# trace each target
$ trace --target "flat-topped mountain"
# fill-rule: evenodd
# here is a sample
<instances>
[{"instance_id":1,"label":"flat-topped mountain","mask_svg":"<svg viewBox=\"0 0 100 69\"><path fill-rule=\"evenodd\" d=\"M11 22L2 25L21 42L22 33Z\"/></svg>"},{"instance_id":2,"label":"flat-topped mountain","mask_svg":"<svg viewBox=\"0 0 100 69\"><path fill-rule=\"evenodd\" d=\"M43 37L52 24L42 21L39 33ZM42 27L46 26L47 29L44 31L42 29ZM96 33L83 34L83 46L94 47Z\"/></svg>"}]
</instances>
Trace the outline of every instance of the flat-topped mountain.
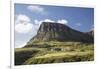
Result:
<instances>
[{"instance_id":1,"label":"flat-topped mountain","mask_svg":"<svg viewBox=\"0 0 100 69\"><path fill-rule=\"evenodd\" d=\"M66 25L57 23L45 22L43 22L40 26L37 32L37 35L31 38L26 45L22 48L16 48L15 51L15 63L16 61L15 65L22 65L37 64L54 63L71 62L88 61L93 61L94 59L94 54L93 50L94 52L93 39L92 33L91 31L89 32L82 32L75 30L71 28Z\"/></svg>"},{"instance_id":2,"label":"flat-topped mountain","mask_svg":"<svg viewBox=\"0 0 100 69\"><path fill-rule=\"evenodd\" d=\"M37 35L32 38L28 43L28 45L29 45L35 42L39 42L52 41L59 41L64 42L62 41L66 42L65 41L80 42L93 43L93 37L88 34L86 34L86 33L75 30L63 24L57 23L47 22L43 22L40 26L37 32Z\"/></svg>"}]
</instances>

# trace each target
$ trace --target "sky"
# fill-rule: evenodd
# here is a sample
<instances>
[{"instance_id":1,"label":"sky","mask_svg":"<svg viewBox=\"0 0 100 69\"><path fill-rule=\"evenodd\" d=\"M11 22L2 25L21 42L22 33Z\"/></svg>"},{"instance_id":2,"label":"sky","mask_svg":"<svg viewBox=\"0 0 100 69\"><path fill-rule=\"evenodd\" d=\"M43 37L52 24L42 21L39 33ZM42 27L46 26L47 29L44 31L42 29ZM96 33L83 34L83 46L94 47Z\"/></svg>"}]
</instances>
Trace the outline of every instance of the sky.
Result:
<instances>
[{"instance_id":1,"label":"sky","mask_svg":"<svg viewBox=\"0 0 100 69\"><path fill-rule=\"evenodd\" d=\"M44 5L28 4L15 4L14 7L14 17L15 27L14 25L15 31L15 48L19 48L24 46L29 40L37 34L37 31L42 22L52 22L64 24L76 30L83 32L89 32L92 28L93 30L94 24L94 9L92 8L77 7L61 6L56 6Z\"/></svg>"}]
</instances>

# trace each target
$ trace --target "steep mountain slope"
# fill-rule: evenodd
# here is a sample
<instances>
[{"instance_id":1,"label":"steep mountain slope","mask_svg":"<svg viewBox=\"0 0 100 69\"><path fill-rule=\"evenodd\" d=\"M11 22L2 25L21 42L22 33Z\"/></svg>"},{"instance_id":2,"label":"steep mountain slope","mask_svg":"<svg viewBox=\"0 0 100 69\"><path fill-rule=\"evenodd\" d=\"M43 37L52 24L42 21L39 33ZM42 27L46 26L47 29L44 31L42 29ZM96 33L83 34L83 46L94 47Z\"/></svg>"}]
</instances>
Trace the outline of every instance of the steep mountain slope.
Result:
<instances>
[{"instance_id":1,"label":"steep mountain slope","mask_svg":"<svg viewBox=\"0 0 100 69\"><path fill-rule=\"evenodd\" d=\"M37 64L54 63L71 62L89 61L93 61L94 59L94 48L93 39L94 39L92 35L92 34L91 30L90 32L83 32L85 33L77 31L71 28L66 25L57 23L43 22L40 26L40 27L37 32L37 35L35 36L31 39L29 41L23 48L15 48L15 65L22 65Z\"/></svg>"},{"instance_id":2,"label":"steep mountain slope","mask_svg":"<svg viewBox=\"0 0 100 69\"><path fill-rule=\"evenodd\" d=\"M68 41L78 42L82 42L93 43L93 37L88 34L81 32L75 30L63 24L55 23L48 22L44 22L41 24L36 36L31 39L28 43L28 45L30 45L35 42L39 42L52 41L59 41L63 42Z\"/></svg>"}]
</instances>

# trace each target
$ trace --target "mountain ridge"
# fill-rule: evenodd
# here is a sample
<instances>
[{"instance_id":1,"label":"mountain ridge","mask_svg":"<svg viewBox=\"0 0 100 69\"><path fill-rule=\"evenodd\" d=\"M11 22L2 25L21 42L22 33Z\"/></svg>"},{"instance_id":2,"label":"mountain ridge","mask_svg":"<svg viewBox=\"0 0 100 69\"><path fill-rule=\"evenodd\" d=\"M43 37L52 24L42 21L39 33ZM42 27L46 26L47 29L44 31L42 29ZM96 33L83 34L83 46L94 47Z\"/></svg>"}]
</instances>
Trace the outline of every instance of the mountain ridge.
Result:
<instances>
[{"instance_id":1,"label":"mountain ridge","mask_svg":"<svg viewBox=\"0 0 100 69\"><path fill-rule=\"evenodd\" d=\"M93 37L86 33L75 30L63 24L57 23L47 22L43 22L40 26L37 32L37 35L31 38L29 42L28 41L27 45L30 45L34 43L35 42L39 42L54 41L59 41L63 42L68 41L66 42L70 41L75 42L80 42L93 43Z\"/></svg>"}]
</instances>

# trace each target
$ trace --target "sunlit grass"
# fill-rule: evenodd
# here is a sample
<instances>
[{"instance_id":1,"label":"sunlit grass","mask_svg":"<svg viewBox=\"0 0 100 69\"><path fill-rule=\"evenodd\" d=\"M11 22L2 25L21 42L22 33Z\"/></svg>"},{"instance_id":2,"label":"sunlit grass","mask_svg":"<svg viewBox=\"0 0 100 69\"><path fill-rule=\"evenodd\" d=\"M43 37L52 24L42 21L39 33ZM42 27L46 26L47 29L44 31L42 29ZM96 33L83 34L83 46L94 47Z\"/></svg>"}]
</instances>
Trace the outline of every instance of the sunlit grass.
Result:
<instances>
[{"instance_id":1,"label":"sunlit grass","mask_svg":"<svg viewBox=\"0 0 100 69\"><path fill-rule=\"evenodd\" d=\"M15 63L16 65L31 64L37 64L52 63L56 63L67 62L71 62L86 61L93 61L94 59L94 45L92 44L77 42L63 42L52 41L48 42L44 42L34 43L35 44L28 47L20 48L16 48L15 51Z\"/></svg>"}]
</instances>

